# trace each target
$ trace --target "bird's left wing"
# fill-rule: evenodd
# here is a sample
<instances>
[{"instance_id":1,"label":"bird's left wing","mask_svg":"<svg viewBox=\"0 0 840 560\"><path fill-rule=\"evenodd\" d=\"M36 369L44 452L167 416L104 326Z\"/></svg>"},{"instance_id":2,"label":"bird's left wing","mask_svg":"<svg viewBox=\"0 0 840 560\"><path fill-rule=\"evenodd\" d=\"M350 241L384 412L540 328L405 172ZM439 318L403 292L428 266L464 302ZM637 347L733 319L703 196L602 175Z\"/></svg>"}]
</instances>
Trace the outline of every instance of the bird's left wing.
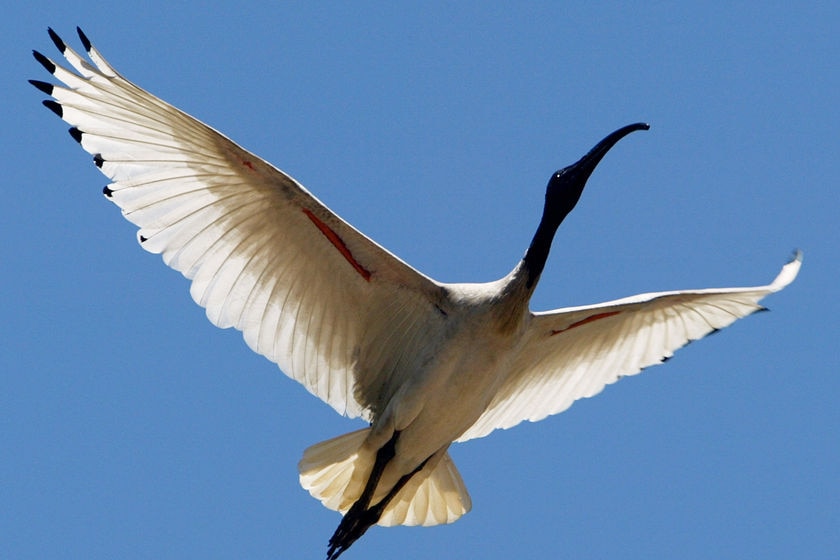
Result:
<instances>
[{"instance_id":1,"label":"bird's left wing","mask_svg":"<svg viewBox=\"0 0 840 560\"><path fill-rule=\"evenodd\" d=\"M142 248L161 255L166 263L192 280L191 295L216 326L238 328L251 348L278 364L282 370L341 413L369 418L374 415L379 388L388 384L389 375L423 348L423 333L437 332L434 322L442 318L434 306L441 287L394 256L339 218L289 176L240 147L216 131L121 77L78 30L90 63L49 30L55 44L75 71L69 70L35 51L35 58L65 86L33 81L34 85L55 99L43 103L71 125L70 134L93 156L96 164L113 182L103 189L106 196L121 208L125 217L140 228L138 235Z\"/></svg>"},{"instance_id":2,"label":"bird's left wing","mask_svg":"<svg viewBox=\"0 0 840 560\"><path fill-rule=\"evenodd\" d=\"M797 253L770 285L756 287L669 292L643 294L596 305L563 309L534 314L523 345L509 371L509 375L486 411L457 441L463 441L484 436L496 429L509 428L525 420L536 421L565 410L576 400L596 395L606 386L625 376L637 374L646 367L664 362L678 349L690 342L729 325L738 319L763 309L758 302L769 294L780 290L794 280L801 266L801 252Z\"/></svg>"}]
</instances>

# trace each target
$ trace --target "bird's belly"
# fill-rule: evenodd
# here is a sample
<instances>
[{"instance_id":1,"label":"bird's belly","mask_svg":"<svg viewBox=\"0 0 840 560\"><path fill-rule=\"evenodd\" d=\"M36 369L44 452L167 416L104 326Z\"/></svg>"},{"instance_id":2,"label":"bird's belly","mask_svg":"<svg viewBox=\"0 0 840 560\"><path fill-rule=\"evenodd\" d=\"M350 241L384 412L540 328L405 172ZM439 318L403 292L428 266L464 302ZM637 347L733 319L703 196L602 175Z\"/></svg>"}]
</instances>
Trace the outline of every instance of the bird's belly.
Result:
<instances>
[{"instance_id":1,"label":"bird's belly","mask_svg":"<svg viewBox=\"0 0 840 560\"><path fill-rule=\"evenodd\" d=\"M382 432L378 439L388 440L395 430L399 432L393 468L401 474L408 474L436 452L447 447L474 423L486 409L498 389L502 375L506 370L511 352L509 341L491 340L477 342L473 339L469 346L453 344L441 352L430 368L401 387L381 418L375 423L373 432Z\"/></svg>"}]
</instances>

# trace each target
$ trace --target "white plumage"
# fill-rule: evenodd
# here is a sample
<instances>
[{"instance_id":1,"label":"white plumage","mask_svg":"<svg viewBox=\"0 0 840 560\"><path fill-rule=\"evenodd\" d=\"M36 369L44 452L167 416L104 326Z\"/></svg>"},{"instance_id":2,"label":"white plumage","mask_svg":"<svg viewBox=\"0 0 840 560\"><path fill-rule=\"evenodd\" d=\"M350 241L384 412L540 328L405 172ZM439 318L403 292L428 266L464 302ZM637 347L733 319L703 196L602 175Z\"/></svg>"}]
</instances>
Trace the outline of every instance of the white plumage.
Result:
<instances>
[{"instance_id":1,"label":"white plumage","mask_svg":"<svg viewBox=\"0 0 840 560\"><path fill-rule=\"evenodd\" d=\"M122 78L79 31L91 64L49 31L72 71L35 52L35 56L64 86L31 82L56 100L44 103L72 126L71 133L111 181L104 193L139 230L140 245L191 280L191 295L216 326L241 330L247 344L340 413L370 421L371 427L309 447L299 465L302 485L327 507L345 513L360 503L346 519L367 515L376 503L384 504L376 519L343 521L332 540L329 557L338 557L373 521L383 525L430 525L453 522L471 508L470 498L447 450L452 441L464 441L563 411L578 399L598 394L605 386L670 357L675 350L760 309L759 300L793 282L801 264L800 252L768 286L645 294L601 304L531 313L527 304L547 254L524 258L506 278L486 284L442 284L420 273L350 226L289 176L207 126ZM572 181L562 174L594 159L579 183L580 190L597 162L621 136L647 126L631 124L599 153L557 173L548 187L546 213L529 251L536 254L580 195L559 194L567 208L546 227L552 184Z\"/></svg>"}]
</instances>

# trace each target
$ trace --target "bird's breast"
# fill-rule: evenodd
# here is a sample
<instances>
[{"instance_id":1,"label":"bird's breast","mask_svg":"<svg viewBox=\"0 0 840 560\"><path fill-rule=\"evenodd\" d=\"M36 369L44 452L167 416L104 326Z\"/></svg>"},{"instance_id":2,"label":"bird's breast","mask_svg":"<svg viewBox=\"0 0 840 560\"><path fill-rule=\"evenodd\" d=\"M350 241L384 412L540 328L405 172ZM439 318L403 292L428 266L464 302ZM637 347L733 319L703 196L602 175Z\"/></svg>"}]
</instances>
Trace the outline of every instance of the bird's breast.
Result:
<instances>
[{"instance_id":1,"label":"bird's breast","mask_svg":"<svg viewBox=\"0 0 840 560\"><path fill-rule=\"evenodd\" d=\"M382 425L382 438L394 430L400 431L398 452L409 464L413 461L419 463L456 439L480 417L495 395L521 338L518 330L490 328L489 317L467 317L439 348L426 368L409 377L392 398L382 417L376 421Z\"/></svg>"}]
</instances>

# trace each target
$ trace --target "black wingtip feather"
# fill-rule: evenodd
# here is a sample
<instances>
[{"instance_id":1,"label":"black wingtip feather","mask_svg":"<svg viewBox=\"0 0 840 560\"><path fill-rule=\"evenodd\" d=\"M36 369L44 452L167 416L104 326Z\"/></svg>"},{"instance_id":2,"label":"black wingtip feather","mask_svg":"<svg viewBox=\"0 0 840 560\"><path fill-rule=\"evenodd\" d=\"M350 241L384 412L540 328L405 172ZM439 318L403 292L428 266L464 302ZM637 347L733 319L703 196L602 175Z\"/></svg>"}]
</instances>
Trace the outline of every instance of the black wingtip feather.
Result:
<instances>
[{"instance_id":1,"label":"black wingtip feather","mask_svg":"<svg viewBox=\"0 0 840 560\"><path fill-rule=\"evenodd\" d=\"M60 117L63 117L63 110L61 105L57 102L53 100L45 100L41 103Z\"/></svg>"},{"instance_id":2,"label":"black wingtip feather","mask_svg":"<svg viewBox=\"0 0 840 560\"><path fill-rule=\"evenodd\" d=\"M52 28L48 28L48 33L53 42L58 49L62 54L66 51L67 46L54 30Z\"/></svg>"},{"instance_id":3,"label":"black wingtip feather","mask_svg":"<svg viewBox=\"0 0 840 560\"><path fill-rule=\"evenodd\" d=\"M33 56L50 74L54 74L56 69L56 65L45 56L36 50L33 50Z\"/></svg>"},{"instance_id":4,"label":"black wingtip feather","mask_svg":"<svg viewBox=\"0 0 840 560\"><path fill-rule=\"evenodd\" d=\"M97 153L98 154L94 154L93 160L96 166L101 169L104 163L104 159L102 158L101 154Z\"/></svg>"},{"instance_id":5,"label":"black wingtip feather","mask_svg":"<svg viewBox=\"0 0 840 560\"><path fill-rule=\"evenodd\" d=\"M31 84L38 89L44 93L48 95L52 95L53 90L54 86L52 84L38 80L28 80L30 84Z\"/></svg>"},{"instance_id":6,"label":"black wingtip feather","mask_svg":"<svg viewBox=\"0 0 840 560\"><path fill-rule=\"evenodd\" d=\"M82 140L82 134L83 134L76 126L72 127L68 130L69 134L73 137L74 140L81 144Z\"/></svg>"},{"instance_id":7,"label":"black wingtip feather","mask_svg":"<svg viewBox=\"0 0 840 560\"><path fill-rule=\"evenodd\" d=\"M88 38L81 29L81 28L77 26L76 29L78 35L86 51L86 52L90 52L92 48L92 44Z\"/></svg>"},{"instance_id":8,"label":"black wingtip feather","mask_svg":"<svg viewBox=\"0 0 840 560\"><path fill-rule=\"evenodd\" d=\"M111 198L112 198L114 192L110 187L106 185L103 189L103 193L106 197Z\"/></svg>"}]
</instances>

